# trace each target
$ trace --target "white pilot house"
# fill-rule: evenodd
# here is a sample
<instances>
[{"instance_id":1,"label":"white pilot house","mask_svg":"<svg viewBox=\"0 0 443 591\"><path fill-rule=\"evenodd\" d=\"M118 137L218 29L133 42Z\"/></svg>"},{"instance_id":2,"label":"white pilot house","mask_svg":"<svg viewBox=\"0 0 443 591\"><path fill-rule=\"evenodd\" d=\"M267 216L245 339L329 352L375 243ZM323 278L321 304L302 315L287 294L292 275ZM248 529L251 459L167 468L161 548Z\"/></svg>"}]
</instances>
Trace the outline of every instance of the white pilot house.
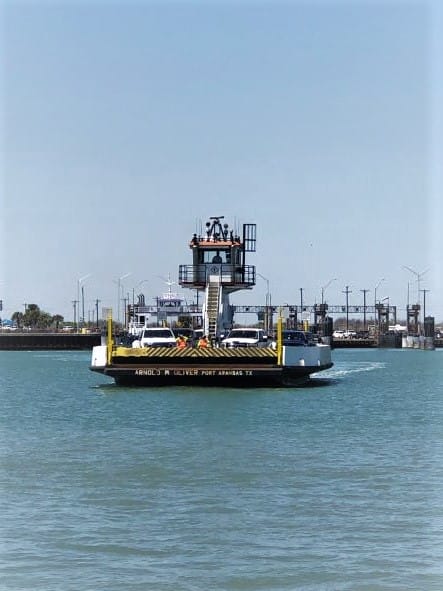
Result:
<instances>
[{"instance_id":1,"label":"white pilot house","mask_svg":"<svg viewBox=\"0 0 443 591\"><path fill-rule=\"evenodd\" d=\"M255 284L256 277L255 266L245 264L245 252L256 252L256 224L243 224L241 237L229 229L228 223L222 223L223 216L212 217L206 224L206 233L202 236L194 234L189 245L192 251L192 265L179 265L179 283L182 287L204 292L204 302L202 307L203 329L205 333L213 339L217 339L221 334L225 333L232 327L233 313L229 301L229 294L244 289L251 289Z\"/></svg>"}]
</instances>

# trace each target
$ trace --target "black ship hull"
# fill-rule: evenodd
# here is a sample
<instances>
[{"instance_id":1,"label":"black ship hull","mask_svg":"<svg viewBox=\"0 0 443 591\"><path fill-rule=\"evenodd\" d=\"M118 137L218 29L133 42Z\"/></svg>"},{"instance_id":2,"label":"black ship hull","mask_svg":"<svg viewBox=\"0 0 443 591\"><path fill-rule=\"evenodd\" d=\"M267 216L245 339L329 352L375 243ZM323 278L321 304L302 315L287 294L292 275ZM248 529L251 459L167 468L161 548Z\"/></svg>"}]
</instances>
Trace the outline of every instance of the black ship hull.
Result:
<instances>
[{"instance_id":1,"label":"black ship hull","mask_svg":"<svg viewBox=\"0 0 443 591\"><path fill-rule=\"evenodd\" d=\"M237 366L189 365L170 365L166 366L142 365L135 366L131 365L112 365L101 369L92 367L90 368L114 379L117 385L136 386L195 386L228 387L278 387L299 386L309 380L310 375L331 367L332 363L322 366L304 367L254 366L242 365Z\"/></svg>"}]
</instances>

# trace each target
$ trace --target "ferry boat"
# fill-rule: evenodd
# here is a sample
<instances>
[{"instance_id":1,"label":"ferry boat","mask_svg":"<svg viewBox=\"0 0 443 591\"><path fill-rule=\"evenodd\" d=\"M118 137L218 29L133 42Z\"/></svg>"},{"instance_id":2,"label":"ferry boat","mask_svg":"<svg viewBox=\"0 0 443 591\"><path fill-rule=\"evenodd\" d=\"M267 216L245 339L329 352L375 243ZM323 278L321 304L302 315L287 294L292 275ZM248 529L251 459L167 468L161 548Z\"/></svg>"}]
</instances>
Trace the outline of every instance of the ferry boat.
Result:
<instances>
[{"instance_id":1,"label":"ferry boat","mask_svg":"<svg viewBox=\"0 0 443 591\"><path fill-rule=\"evenodd\" d=\"M297 386L307 381L311 375L332 367L330 345L299 340L290 343L283 338L283 319L278 317L276 342L266 346L220 347L221 335L226 335L233 326L233 314L229 295L243 289L252 289L256 280L256 267L246 264L246 254L256 250L256 224L243 224L241 235L229 229L228 224L222 222L223 216L210 217L203 235L193 234L189 244L192 254L192 264L179 266L179 283L181 287L196 290L204 295L202 309L203 331L212 345L208 347L138 347L117 345L112 339L112 320L108 318L107 343L93 348L90 370L112 377L117 385L151 386L190 385L248 387L271 386Z\"/></svg>"}]
</instances>

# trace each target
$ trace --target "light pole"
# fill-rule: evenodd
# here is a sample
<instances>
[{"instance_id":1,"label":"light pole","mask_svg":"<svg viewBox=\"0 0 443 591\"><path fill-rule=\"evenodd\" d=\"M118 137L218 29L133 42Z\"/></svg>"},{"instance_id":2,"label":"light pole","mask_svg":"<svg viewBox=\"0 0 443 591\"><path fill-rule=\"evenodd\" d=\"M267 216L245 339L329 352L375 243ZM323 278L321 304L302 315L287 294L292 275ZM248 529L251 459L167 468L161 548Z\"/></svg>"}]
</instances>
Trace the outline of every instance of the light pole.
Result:
<instances>
[{"instance_id":1,"label":"light pole","mask_svg":"<svg viewBox=\"0 0 443 591\"><path fill-rule=\"evenodd\" d=\"M122 299L123 301L123 319L124 329L127 330L128 326L128 316L129 296L129 291L124 298L124 295ZM124 290L122 288L122 295Z\"/></svg>"},{"instance_id":2,"label":"light pole","mask_svg":"<svg viewBox=\"0 0 443 591\"><path fill-rule=\"evenodd\" d=\"M390 300L389 296L387 296L382 299L382 302L387 302L387 310L385 315L386 319L386 330L389 330L389 323L390 305ZM384 305L383 307L383 312L385 312Z\"/></svg>"},{"instance_id":3,"label":"light pole","mask_svg":"<svg viewBox=\"0 0 443 591\"><path fill-rule=\"evenodd\" d=\"M429 268L425 270L420 273L411 268L407 266L402 267L415 275L417 279L417 304L420 305L420 292L422 291L420 288L420 281L424 274L426 274L429 270ZM424 320L424 316L423 314L423 318Z\"/></svg>"},{"instance_id":4,"label":"light pole","mask_svg":"<svg viewBox=\"0 0 443 591\"><path fill-rule=\"evenodd\" d=\"M420 303L420 281L424 274L426 274L429 270L429 268L425 270L420 273L409 267L404 265L403 268L407 270L415 275L417 279L417 303Z\"/></svg>"},{"instance_id":5,"label":"light pole","mask_svg":"<svg viewBox=\"0 0 443 591\"><path fill-rule=\"evenodd\" d=\"M342 293L345 293L346 297L346 331L348 334L349 330L349 294L353 292L349 290L349 285L345 286L345 290L342 291Z\"/></svg>"},{"instance_id":6,"label":"light pole","mask_svg":"<svg viewBox=\"0 0 443 591\"><path fill-rule=\"evenodd\" d=\"M96 316L96 328L97 332L99 328L99 318L98 305L100 302L99 298L98 300L97 298L95 302Z\"/></svg>"},{"instance_id":7,"label":"light pole","mask_svg":"<svg viewBox=\"0 0 443 591\"><path fill-rule=\"evenodd\" d=\"M377 290L379 286L380 286L383 281L385 281L385 278L381 278L377 284L374 289L374 305L378 304L377 303Z\"/></svg>"},{"instance_id":8,"label":"light pole","mask_svg":"<svg viewBox=\"0 0 443 591\"><path fill-rule=\"evenodd\" d=\"M429 289L421 289L423 290L419 290L423 293L423 331L421 331L425 334L424 330L426 315L426 293L430 291Z\"/></svg>"},{"instance_id":9,"label":"light pole","mask_svg":"<svg viewBox=\"0 0 443 591\"><path fill-rule=\"evenodd\" d=\"M366 331L366 294L371 290L367 289L362 289L360 290L363 294L363 330Z\"/></svg>"},{"instance_id":10,"label":"light pole","mask_svg":"<svg viewBox=\"0 0 443 591\"><path fill-rule=\"evenodd\" d=\"M386 334L389 330L389 296L385 296L387 297L381 299L382 306L381 308L381 312L384 319L384 327L383 334ZM380 328L382 324L380 321ZM387 302L387 306L386 304L385 302Z\"/></svg>"},{"instance_id":11,"label":"light pole","mask_svg":"<svg viewBox=\"0 0 443 591\"><path fill-rule=\"evenodd\" d=\"M74 322L74 329L77 330L78 330L77 319L77 300L73 300L72 302L73 306Z\"/></svg>"},{"instance_id":12,"label":"light pole","mask_svg":"<svg viewBox=\"0 0 443 591\"><path fill-rule=\"evenodd\" d=\"M301 287L299 288L300 292L300 326L302 330L303 328L304 321L303 316L303 294L304 288Z\"/></svg>"},{"instance_id":13,"label":"light pole","mask_svg":"<svg viewBox=\"0 0 443 591\"><path fill-rule=\"evenodd\" d=\"M83 285L82 288L82 300L81 301L80 299L80 289L81 283L91 276L91 272L79 278L77 282L77 301L79 308L80 306L80 300L83 304L82 311L82 318L80 318L80 312L78 309L78 327L79 329L81 324L84 320L84 296Z\"/></svg>"},{"instance_id":14,"label":"light pole","mask_svg":"<svg viewBox=\"0 0 443 591\"><path fill-rule=\"evenodd\" d=\"M374 289L374 323L375 321L376 314L377 296L377 290L381 283L385 281L385 278L381 278L377 284Z\"/></svg>"},{"instance_id":15,"label":"light pole","mask_svg":"<svg viewBox=\"0 0 443 591\"><path fill-rule=\"evenodd\" d=\"M377 316L377 290L381 283L385 281L385 278L381 278L377 284L374 289L374 327L377 326L379 330L379 323L380 319L378 314ZM378 321L377 323L377 319L378 317Z\"/></svg>"},{"instance_id":16,"label":"light pole","mask_svg":"<svg viewBox=\"0 0 443 591\"><path fill-rule=\"evenodd\" d=\"M324 304L324 293L326 290L331 284L333 282L337 280L337 278L332 278L326 285L321 288L321 303Z\"/></svg>"},{"instance_id":17,"label":"light pole","mask_svg":"<svg viewBox=\"0 0 443 591\"><path fill-rule=\"evenodd\" d=\"M129 276L133 273L129 272L119 277L116 282L118 286L117 310L117 321L120 322L120 308L121 288L121 281Z\"/></svg>"},{"instance_id":18,"label":"light pole","mask_svg":"<svg viewBox=\"0 0 443 591\"><path fill-rule=\"evenodd\" d=\"M85 320L85 306L84 289L84 285L81 286L82 300L82 324L84 324Z\"/></svg>"},{"instance_id":19,"label":"light pole","mask_svg":"<svg viewBox=\"0 0 443 591\"><path fill-rule=\"evenodd\" d=\"M265 300L265 328L266 332L269 332L270 326L270 318L271 296L269 286L269 279L257 272L256 274L262 279L266 282L267 288Z\"/></svg>"}]
</instances>

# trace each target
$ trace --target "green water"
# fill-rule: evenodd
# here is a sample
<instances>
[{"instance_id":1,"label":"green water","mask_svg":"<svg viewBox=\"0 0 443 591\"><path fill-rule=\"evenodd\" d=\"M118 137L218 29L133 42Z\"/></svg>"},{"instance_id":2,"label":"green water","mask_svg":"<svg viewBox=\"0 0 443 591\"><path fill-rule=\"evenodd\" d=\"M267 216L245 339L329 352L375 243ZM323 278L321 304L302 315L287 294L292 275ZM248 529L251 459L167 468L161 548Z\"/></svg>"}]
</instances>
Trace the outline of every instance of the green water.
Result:
<instances>
[{"instance_id":1,"label":"green water","mask_svg":"<svg viewBox=\"0 0 443 591\"><path fill-rule=\"evenodd\" d=\"M335 350L333 368L319 376L308 389L238 390L175 388L152 389L118 388L104 376L90 372L88 352L0 352L0 449L0 590L71 591L329 590L443 590L443 351Z\"/></svg>"}]
</instances>

